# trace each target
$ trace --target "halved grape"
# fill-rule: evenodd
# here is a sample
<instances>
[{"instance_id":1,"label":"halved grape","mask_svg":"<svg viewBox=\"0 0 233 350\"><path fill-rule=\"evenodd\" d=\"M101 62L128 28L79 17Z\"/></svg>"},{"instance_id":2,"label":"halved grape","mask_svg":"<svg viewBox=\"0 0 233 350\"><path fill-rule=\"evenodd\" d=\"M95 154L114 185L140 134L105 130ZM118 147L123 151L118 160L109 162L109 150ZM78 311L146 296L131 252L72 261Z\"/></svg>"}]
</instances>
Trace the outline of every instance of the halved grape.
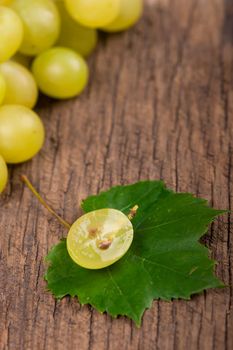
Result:
<instances>
[{"instance_id":1,"label":"halved grape","mask_svg":"<svg viewBox=\"0 0 233 350\"><path fill-rule=\"evenodd\" d=\"M18 15L10 8L4 6L0 6L0 62L4 62L14 55L19 48L22 42L23 38L23 25Z\"/></svg>"},{"instance_id":2,"label":"halved grape","mask_svg":"<svg viewBox=\"0 0 233 350\"><path fill-rule=\"evenodd\" d=\"M67 250L74 262L83 267L89 269L100 269L108 266L119 260L128 250L133 240L133 227L131 222L127 216L120 211L115 209L100 209L86 214L81 217L71 226L67 239Z\"/></svg>"},{"instance_id":3,"label":"halved grape","mask_svg":"<svg viewBox=\"0 0 233 350\"><path fill-rule=\"evenodd\" d=\"M93 51L96 46L98 37L96 29L88 28L83 26L73 19L67 12L63 2L60 0L57 4L59 11L61 19L61 29L58 41L57 41L56 45L66 47L72 49L80 54L85 57L89 55Z\"/></svg>"},{"instance_id":4,"label":"halved grape","mask_svg":"<svg viewBox=\"0 0 233 350\"><path fill-rule=\"evenodd\" d=\"M1 155L0 156L0 194L3 191L7 183L8 177L8 171L7 166L5 162L5 161Z\"/></svg>"},{"instance_id":5,"label":"halved grape","mask_svg":"<svg viewBox=\"0 0 233 350\"><path fill-rule=\"evenodd\" d=\"M1 105L5 97L6 89L6 83L4 78L2 74L1 73L0 71L0 105Z\"/></svg>"},{"instance_id":6,"label":"halved grape","mask_svg":"<svg viewBox=\"0 0 233 350\"><path fill-rule=\"evenodd\" d=\"M85 26L93 28L96 28L105 26L112 22L117 16L119 12L120 8L120 0L65 0L65 3L67 10L72 17L80 23Z\"/></svg>"},{"instance_id":7,"label":"halved grape","mask_svg":"<svg viewBox=\"0 0 233 350\"><path fill-rule=\"evenodd\" d=\"M11 7L17 12L21 19L23 23L24 27L24 36L22 44L20 48L20 52L26 55L34 56L51 47L56 41L58 37L60 29L60 19L58 11L56 5L50 0L13 0Z\"/></svg>"},{"instance_id":8,"label":"halved grape","mask_svg":"<svg viewBox=\"0 0 233 350\"><path fill-rule=\"evenodd\" d=\"M44 140L44 128L42 122L36 113L26 107L18 105L5 105L0 107L0 153L3 157L7 163L19 163L28 160L34 156L41 148L43 144Z\"/></svg>"},{"instance_id":9,"label":"halved grape","mask_svg":"<svg viewBox=\"0 0 233 350\"><path fill-rule=\"evenodd\" d=\"M59 47L54 47L44 52L35 58L32 67L32 71L40 90L47 95L51 97L63 99L64 98L70 98L75 96L82 92L86 85L88 80L88 68L86 63L82 57L71 49Z\"/></svg>"},{"instance_id":10,"label":"halved grape","mask_svg":"<svg viewBox=\"0 0 233 350\"><path fill-rule=\"evenodd\" d=\"M29 108L33 108L37 101L38 95L38 91L36 83L34 77L28 69L16 62L8 61L0 65L0 72L3 76L5 80L6 84L6 90L5 97L2 104L16 104L23 105Z\"/></svg>"},{"instance_id":11,"label":"halved grape","mask_svg":"<svg viewBox=\"0 0 233 350\"><path fill-rule=\"evenodd\" d=\"M104 31L113 32L121 31L126 29L130 27L136 23L140 17L142 13L143 9L143 0L121 0L120 11L116 19L112 22L106 26L102 28Z\"/></svg>"}]
</instances>

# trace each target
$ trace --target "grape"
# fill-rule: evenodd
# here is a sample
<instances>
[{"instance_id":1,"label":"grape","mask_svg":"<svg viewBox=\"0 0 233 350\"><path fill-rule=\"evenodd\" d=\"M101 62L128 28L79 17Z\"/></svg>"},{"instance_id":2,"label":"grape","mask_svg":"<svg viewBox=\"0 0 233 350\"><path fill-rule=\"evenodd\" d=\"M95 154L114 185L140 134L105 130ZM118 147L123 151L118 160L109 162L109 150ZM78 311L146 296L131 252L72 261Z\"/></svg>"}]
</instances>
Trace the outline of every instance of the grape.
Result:
<instances>
[{"instance_id":1,"label":"grape","mask_svg":"<svg viewBox=\"0 0 233 350\"><path fill-rule=\"evenodd\" d=\"M115 32L124 30L135 24L140 17L142 13L143 9L143 0L121 0L120 11L119 15L117 17L113 22L106 26L102 28L104 30L110 32Z\"/></svg>"},{"instance_id":2,"label":"grape","mask_svg":"<svg viewBox=\"0 0 233 350\"><path fill-rule=\"evenodd\" d=\"M0 153L3 157L7 163L19 163L28 160L34 156L41 148L43 144L44 140L44 128L42 122L36 113L24 106L16 105L5 105L0 107Z\"/></svg>"},{"instance_id":3,"label":"grape","mask_svg":"<svg viewBox=\"0 0 233 350\"><path fill-rule=\"evenodd\" d=\"M2 74L1 73L0 71L0 105L1 105L5 97L6 89L6 83L4 78Z\"/></svg>"},{"instance_id":4,"label":"grape","mask_svg":"<svg viewBox=\"0 0 233 350\"><path fill-rule=\"evenodd\" d=\"M90 269L98 269L103 268L112 264L118 260L128 251L133 239L133 227L131 222L126 215L119 211L114 209L100 209L86 214L79 218L70 228L67 239L67 250L74 262L83 267Z\"/></svg>"},{"instance_id":5,"label":"grape","mask_svg":"<svg viewBox=\"0 0 233 350\"><path fill-rule=\"evenodd\" d=\"M23 105L29 108L33 108L37 101L38 95L38 91L36 83L34 78L30 71L23 66L18 63L11 61L0 64L0 71L5 79L6 85L6 92L5 97L2 104L16 104Z\"/></svg>"},{"instance_id":6,"label":"grape","mask_svg":"<svg viewBox=\"0 0 233 350\"><path fill-rule=\"evenodd\" d=\"M23 26L21 21L18 15L11 9L7 7L0 5L0 62L4 62L14 55L19 48L23 39Z\"/></svg>"},{"instance_id":7,"label":"grape","mask_svg":"<svg viewBox=\"0 0 233 350\"><path fill-rule=\"evenodd\" d=\"M85 27L81 25L76 21L72 19L65 9L63 2L58 2L57 4L61 18L61 30L59 38L56 44L59 46L62 46L73 49L83 56L87 56L93 51L96 46L97 42L97 31L94 29Z\"/></svg>"},{"instance_id":8,"label":"grape","mask_svg":"<svg viewBox=\"0 0 233 350\"><path fill-rule=\"evenodd\" d=\"M88 68L86 63L82 57L70 49L58 47L54 47L40 54L34 61L32 67L32 72L41 91L51 97L58 98L69 98L79 94L83 90L87 83L88 79Z\"/></svg>"},{"instance_id":9,"label":"grape","mask_svg":"<svg viewBox=\"0 0 233 350\"><path fill-rule=\"evenodd\" d=\"M0 154L0 194L3 191L6 185L8 177L8 173L7 166L2 156Z\"/></svg>"},{"instance_id":10,"label":"grape","mask_svg":"<svg viewBox=\"0 0 233 350\"><path fill-rule=\"evenodd\" d=\"M6 6L10 5L10 4L12 0L0 0L0 7L1 5Z\"/></svg>"},{"instance_id":11,"label":"grape","mask_svg":"<svg viewBox=\"0 0 233 350\"><path fill-rule=\"evenodd\" d=\"M67 10L72 17L80 23L85 26L93 28L96 28L105 26L112 22L117 16L119 12L120 8L120 0L65 0L65 3Z\"/></svg>"},{"instance_id":12,"label":"grape","mask_svg":"<svg viewBox=\"0 0 233 350\"><path fill-rule=\"evenodd\" d=\"M60 19L58 11L54 3L50 0L14 0L11 6L13 7L18 14L22 20L24 27L24 36L22 44L20 48L20 52L26 55L33 56L38 54L52 46L54 44L58 37L60 29Z\"/></svg>"}]
</instances>

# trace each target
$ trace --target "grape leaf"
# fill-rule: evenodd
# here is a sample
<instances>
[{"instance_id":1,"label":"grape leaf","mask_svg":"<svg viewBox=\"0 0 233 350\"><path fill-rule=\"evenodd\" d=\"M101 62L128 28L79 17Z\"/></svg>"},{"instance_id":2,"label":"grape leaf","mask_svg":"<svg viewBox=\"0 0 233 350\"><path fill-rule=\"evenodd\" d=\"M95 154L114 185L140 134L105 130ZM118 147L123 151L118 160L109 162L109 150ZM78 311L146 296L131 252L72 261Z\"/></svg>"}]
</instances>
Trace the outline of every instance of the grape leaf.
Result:
<instances>
[{"instance_id":1,"label":"grape leaf","mask_svg":"<svg viewBox=\"0 0 233 350\"><path fill-rule=\"evenodd\" d=\"M49 266L45 277L48 283L48 288L58 299L67 295L78 296L80 304L90 304L101 312L107 312L114 317L124 315L134 320L139 326L145 309L150 307L154 299L170 300L174 298L190 299L191 295L202 291L208 288L222 287L223 283L214 275L214 269L215 261L209 259L207 249L197 241L202 237L215 217L226 211L216 210L209 207L206 200L196 198L190 193L176 193L167 189L162 181L144 181L131 185L114 187L108 191L88 198L82 203L82 207L85 212L103 208L115 208L127 214L136 203L139 207L137 214L133 220L134 234L133 243L126 255L116 263L104 269L98 270L90 270L82 268L73 262L69 256L66 247L66 240L62 241L49 252L47 259Z\"/></svg>"}]
</instances>

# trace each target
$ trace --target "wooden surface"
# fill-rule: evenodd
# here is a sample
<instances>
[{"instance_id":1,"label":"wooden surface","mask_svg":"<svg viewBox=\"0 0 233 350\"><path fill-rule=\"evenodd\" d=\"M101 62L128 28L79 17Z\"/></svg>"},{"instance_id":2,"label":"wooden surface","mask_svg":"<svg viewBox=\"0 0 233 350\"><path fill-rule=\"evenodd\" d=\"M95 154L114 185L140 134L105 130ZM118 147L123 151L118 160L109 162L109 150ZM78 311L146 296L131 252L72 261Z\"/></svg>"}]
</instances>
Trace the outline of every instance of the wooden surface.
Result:
<instances>
[{"instance_id":1,"label":"wooden surface","mask_svg":"<svg viewBox=\"0 0 233 350\"><path fill-rule=\"evenodd\" d=\"M43 151L30 162L10 168L10 184L0 201L1 263L1 333L0 348L6 350L71 350L144 350L197 349L212 350L233 349L232 280L233 252L233 234L230 216L221 217L211 228L204 242L212 249L212 257L219 262L216 268L217 275L230 287L224 289L208 291L188 301L163 302L155 300L152 308L145 313L141 329L137 329L132 322L122 317L113 321L109 316L100 314L89 306L81 307L77 301L67 297L58 303L47 290L43 277L45 270L43 259L49 250L66 232L37 202L19 180L20 173L26 173L47 200L66 220L73 222L80 214L79 204L82 198L117 184L127 184L143 179L164 179L168 186L178 191L188 191L207 198L215 208L232 208L233 200L233 102L232 81L233 73L232 24L233 12L231 0L148 0L143 18L137 26L128 32L112 36L103 35L97 50L90 60L91 80L88 88L81 97L71 101L55 102L43 97L38 108L46 127L47 137Z\"/></svg>"}]
</instances>

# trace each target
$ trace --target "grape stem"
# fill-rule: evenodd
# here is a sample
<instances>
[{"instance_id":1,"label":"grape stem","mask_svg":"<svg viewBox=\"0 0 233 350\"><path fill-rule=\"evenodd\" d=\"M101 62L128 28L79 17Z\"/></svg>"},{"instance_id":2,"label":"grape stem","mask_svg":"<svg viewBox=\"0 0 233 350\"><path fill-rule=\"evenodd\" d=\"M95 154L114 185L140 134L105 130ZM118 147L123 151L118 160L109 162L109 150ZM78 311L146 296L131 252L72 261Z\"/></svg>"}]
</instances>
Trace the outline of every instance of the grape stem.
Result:
<instances>
[{"instance_id":1,"label":"grape stem","mask_svg":"<svg viewBox=\"0 0 233 350\"><path fill-rule=\"evenodd\" d=\"M26 175L21 175L21 179L26 185L29 189L36 197L41 204L55 217L62 225L68 229L70 229L71 225L58 215L46 202L37 191L30 181L29 180Z\"/></svg>"},{"instance_id":2,"label":"grape stem","mask_svg":"<svg viewBox=\"0 0 233 350\"><path fill-rule=\"evenodd\" d=\"M128 219L131 221L135 216L139 207L140 206L136 205L134 207L130 209L130 211L128 215Z\"/></svg>"}]
</instances>

